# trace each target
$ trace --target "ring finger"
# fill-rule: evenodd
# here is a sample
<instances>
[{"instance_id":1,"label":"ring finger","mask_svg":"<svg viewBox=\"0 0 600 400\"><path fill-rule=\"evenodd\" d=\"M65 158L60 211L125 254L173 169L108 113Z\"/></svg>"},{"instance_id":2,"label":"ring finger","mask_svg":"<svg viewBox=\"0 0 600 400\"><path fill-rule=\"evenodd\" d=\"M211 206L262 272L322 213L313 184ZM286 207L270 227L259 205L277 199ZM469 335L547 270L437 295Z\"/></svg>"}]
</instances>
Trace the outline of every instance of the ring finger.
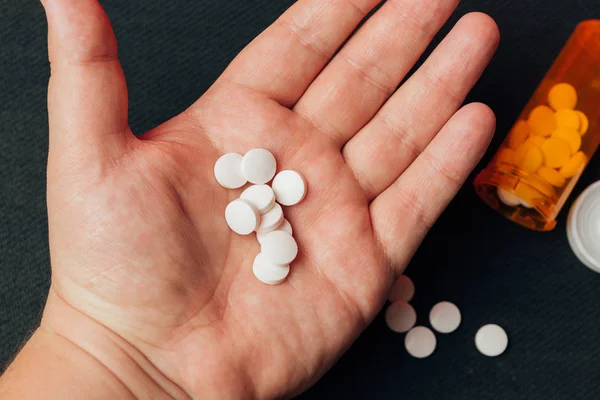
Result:
<instances>
[{"instance_id":1,"label":"ring finger","mask_svg":"<svg viewBox=\"0 0 600 400\"><path fill-rule=\"evenodd\" d=\"M401 81L414 65L435 35L456 7L458 0L389 0L364 24L316 79L293 109L309 120L321 131L332 138L340 148L370 120L381 106L393 93Z\"/></svg>"},{"instance_id":2,"label":"ring finger","mask_svg":"<svg viewBox=\"0 0 600 400\"><path fill-rule=\"evenodd\" d=\"M343 151L346 161L371 200L386 189L414 160L423 150L462 104L467 94L478 79L489 62L498 44L499 36L497 26L491 18L482 13L471 13L461 19L428 59L419 69L382 108L376 116L351 140L347 143Z\"/></svg>"}]
</instances>

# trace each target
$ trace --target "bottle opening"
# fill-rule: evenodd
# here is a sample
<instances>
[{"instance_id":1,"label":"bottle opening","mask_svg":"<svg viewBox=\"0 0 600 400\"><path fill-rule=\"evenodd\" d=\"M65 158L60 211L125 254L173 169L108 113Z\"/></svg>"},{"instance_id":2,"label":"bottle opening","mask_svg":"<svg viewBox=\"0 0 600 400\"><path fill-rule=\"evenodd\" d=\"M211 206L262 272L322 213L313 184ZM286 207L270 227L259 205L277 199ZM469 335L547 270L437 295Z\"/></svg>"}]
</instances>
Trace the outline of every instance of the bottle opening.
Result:
<instances>
[{"instance_id":1,"label":"bottle opening","mask_svg":"<svg viewBox=\"0 0 600 400\"><path fill-rule=\"evenodd\" d=\"M481 172L475 181L475 189L478 195L491 207L512 221L530 229L540 231L550 231L556 226L556 213L554 209L558 199L557 193L551 186L533 174L529 174L508 164L500 163L495 163Z\"/></svg>"}]
</instances>

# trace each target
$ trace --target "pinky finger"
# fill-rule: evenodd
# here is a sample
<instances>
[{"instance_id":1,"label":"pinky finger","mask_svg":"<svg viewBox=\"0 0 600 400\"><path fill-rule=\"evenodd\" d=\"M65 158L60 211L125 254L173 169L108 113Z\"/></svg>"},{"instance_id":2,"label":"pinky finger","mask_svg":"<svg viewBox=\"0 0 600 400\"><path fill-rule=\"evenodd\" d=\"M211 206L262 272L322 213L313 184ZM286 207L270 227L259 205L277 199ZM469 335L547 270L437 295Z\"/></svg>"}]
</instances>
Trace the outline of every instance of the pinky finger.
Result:
<instances>
[{"instance_id":1,"label":"pinky finger","mask_svg":"<svg viewBox=\"0 0 600 400\"><path fill-rule=\"evenodd\" d=\"M391 263L398 268L403 268L411 258L428 231L455 195L484 153L495 130L495 117L492 111L483 104L476 103L465 106L452 117L428 146L401 176L372 202L370 209L373 228Z\"/></svg>"}]
</instances>

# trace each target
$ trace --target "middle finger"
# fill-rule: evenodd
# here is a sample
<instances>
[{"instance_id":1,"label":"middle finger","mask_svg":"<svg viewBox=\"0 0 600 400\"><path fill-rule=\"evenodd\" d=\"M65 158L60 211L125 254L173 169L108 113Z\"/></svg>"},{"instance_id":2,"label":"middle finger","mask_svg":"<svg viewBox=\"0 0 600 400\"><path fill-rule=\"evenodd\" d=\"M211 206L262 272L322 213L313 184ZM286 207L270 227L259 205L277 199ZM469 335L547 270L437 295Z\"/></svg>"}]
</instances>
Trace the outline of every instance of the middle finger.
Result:
<instances>
[{"instance_id":1,"label":"middle finger","mask_svg":"<svg viewBox=\"0 0 600 400\"><path fill-rule=\"evenodd\" d=\"M346 145L343 150L344 157L368 196L371 200L388 187L412 162L456 111L489 62L497 47L499 36L496 24L489 16L479 13L471 13L462 18L422 66L381 109L376 117L350 141Z\"/></svg>"},{"instance_id":2,"label":"middle finger","mask_svg":"<svg viewBox=\"0 0 600 400\"><path fill-rule=\"evenodd\" d=\"M359 30L343 48L311 85L293 109L309 120L321 131L332 138L340 148L374 116L381 106L391 95L422 54L434 36L449 17L456 7L459 0L388 0Z\"/></svg>"}]
</instances>

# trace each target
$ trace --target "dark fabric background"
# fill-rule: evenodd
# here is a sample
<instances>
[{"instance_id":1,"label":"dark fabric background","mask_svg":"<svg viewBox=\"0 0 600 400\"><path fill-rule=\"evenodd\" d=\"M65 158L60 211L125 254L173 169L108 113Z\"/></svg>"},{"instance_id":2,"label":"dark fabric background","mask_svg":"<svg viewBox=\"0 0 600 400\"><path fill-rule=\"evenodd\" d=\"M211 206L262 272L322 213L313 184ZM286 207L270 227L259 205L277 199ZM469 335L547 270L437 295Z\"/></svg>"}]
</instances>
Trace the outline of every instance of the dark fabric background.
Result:
<instances>
[{"instance_id":1,"label":"dark fabric background","mask_svg":"<svg viewBox=\"0 0 600 400\"><path fill-rule=\"evenodd\" d=\"M456 333L438 337L438 348L432 357L421 361L408 357L403 347L403 336L388 331L380 315L333 369L302 399L340 398L353 399L595 399L600 397L600 276L583 267L570 252L565 235L565 213L561 214L557 228L551 233L528 232L492 212L474 194L471 178L424 242L407 271L415 280L417 291L414 302L421 323L426 323L429 308L439 300L456 301L463 313L463 324ZM50 282L45 201L45 166L47 155L46 87L49 74L46 51L46 24L41 5L35 0L0 0L0 361L7 362L39 318ZM129 82L131 125L138 134L176 115L203 93L235 55L291 4L293 0L126 0L103 0L119 39L121 59ZM503 39L496 57L468 100L487 102L498 115L498 134L484 161L491 155L579 20L600 16L600 0L465 0L444 31L463 13L477 9L493 15L500 27ZM506 327L510 338L510 348L504 356L492 360L477 353L472 340L478 327L491 321ZM600 178L600 155L593 160L574 193Z\"/></svg>"}]
</instances>

